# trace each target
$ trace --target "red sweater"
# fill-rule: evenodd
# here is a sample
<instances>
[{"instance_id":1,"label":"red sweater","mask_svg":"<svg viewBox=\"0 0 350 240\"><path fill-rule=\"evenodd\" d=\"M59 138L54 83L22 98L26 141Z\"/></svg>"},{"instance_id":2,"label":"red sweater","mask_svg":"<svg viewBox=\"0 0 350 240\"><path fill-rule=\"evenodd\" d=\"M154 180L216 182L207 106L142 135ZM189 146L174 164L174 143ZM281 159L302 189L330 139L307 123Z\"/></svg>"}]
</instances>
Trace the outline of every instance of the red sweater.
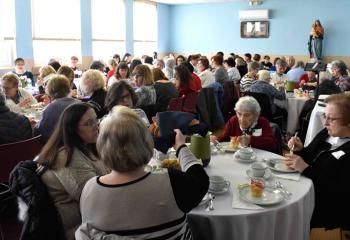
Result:
<instances>
[{"instance_id":1,"label":"red sweater","mask_svg":"<svg viewBox=\"0 0 350 240\"><path fill-rule=\"evenodd\" d=\"M263 117L259 117L258 121L256 125L252 130L254 135L251 135L251 141L250 143L252 147L269 151L274 152L277 148L277 142L274 136L268 120ZM243 135L243 134L239 126L238 118L236 116L232 116L228 121L225 126L224 133L218 137L218 141L230 141L230 136L239 136ZM259 135L259 131L261 133L260 136L253 136L255 135Z\"/></svg>"}]
</instances>

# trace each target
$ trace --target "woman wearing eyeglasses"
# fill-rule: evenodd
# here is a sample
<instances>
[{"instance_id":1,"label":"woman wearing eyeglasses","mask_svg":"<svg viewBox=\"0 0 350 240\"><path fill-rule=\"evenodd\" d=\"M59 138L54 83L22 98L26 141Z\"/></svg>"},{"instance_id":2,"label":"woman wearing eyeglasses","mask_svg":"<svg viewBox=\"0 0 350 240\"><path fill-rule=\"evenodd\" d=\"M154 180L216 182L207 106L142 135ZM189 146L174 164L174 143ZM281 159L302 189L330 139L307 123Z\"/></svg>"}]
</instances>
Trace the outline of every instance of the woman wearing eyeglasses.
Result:
<instances>
[{"instance_id":1,"label":"woman wearing eyeglasses","mask_svg":"<svg viewBox=\"0 0 350 240\"><path fill-rule=\"evenodd\" d=\"M312 180L315 188L315 207L311 222L311 227L318 227L331 229L340 227L349 229L350 225L350 219L348 215L350 211L350 206L347 199L350 193L349 183L350 155L350 94L334 94L325 99L326 107L325 106L324 122L325 128L321 131L318 134L309 145L305 149L299 138L293 136L287 145L297 153L287 156L286 164Z\"/></svg>"},{"instance_id":2,"label":"woman wearing eyeglasses","mask_svg":"<svg viewBox=\"0 0 350 240\"><path fill-rule=\"evenodd\" d=\"M67 239L74 239L74 232L81 223L81 217L79 207L80 196L85 183L91 178L98 175L103 175L109 173L97 156L96 143L99 129L95 111L89 104L83 103L78 103L70 106L63 112L53 134L40 153L38 159L38 163L47 167L47 171L42 174L42 180L46 186L61 217Z\"/></svg>"}]
</instances>

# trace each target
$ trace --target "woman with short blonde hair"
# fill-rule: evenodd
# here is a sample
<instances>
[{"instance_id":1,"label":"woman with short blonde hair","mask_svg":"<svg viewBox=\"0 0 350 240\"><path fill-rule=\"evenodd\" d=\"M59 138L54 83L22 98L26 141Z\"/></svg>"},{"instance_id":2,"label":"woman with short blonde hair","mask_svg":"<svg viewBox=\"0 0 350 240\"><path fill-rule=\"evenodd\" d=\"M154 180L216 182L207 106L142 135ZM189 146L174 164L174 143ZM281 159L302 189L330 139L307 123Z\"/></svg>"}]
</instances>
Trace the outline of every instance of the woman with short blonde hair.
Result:
<instances>
[{"instance_id":1,"label":"woman with short blonde hair","mask_svg":"<svg viewBox=\"0 0 350 240\"><path fill-rule=\"evenodd\" d=\"M82 77L80 80L80 85L86 97L90 97L88 101L93 107L96 113L98 118L102 118L106 113L105 109L104 108L104 104L107 92L104 89L104 85L105 83L103 74L98 70L90 69L83 73Z\"/></svg>"}]
</instances>

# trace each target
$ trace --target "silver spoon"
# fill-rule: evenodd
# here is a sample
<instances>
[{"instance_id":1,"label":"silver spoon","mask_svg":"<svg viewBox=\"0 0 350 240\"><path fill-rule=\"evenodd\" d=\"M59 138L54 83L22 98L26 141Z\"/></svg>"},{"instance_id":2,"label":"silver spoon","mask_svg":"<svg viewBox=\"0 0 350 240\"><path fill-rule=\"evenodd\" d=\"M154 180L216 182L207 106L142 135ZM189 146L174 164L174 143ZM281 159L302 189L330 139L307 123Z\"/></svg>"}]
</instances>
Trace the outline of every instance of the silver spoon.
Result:
<instances>
[{"instance_id":1,"label":"silver spoon","mask_svg":"<svg viewBox=\"0 0 350 240\"><path fill-rule=\"evenodd\" d=\"M214 210L213 201L213 199L216 197L210 193L209 194L209 199L210 199L207 204L207 208L206 206L205 211L210 211Z\"/></svg>"},{"instance_id":2,"label":"silver spoon","mask_svg":"<svg viewBox=\"0 0 350 240\"><path fill-rule=\"evenodd\" d=\"M277 189L278 188L280 190L284 193L286 199L290 199L292 195L292 193L287 190L280 181L276 181L275 184Z\"/></svg>"}]
</instances>

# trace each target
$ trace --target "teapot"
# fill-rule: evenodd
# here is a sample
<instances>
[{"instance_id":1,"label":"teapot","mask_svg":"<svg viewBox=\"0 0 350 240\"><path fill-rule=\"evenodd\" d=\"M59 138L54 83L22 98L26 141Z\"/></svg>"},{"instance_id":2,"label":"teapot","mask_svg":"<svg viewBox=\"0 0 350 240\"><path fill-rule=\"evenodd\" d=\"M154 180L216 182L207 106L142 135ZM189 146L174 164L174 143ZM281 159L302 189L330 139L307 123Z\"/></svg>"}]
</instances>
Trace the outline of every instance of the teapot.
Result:
<instances>
[{"instance_id":1,"label":"teapot","mask_svg":"<svg viewBox=\"0 0 350 240\"><path fill-rule=\"evenodd\" d=\"M196 134L192 135L190 139L191 139L190 142L191 143L189 148L196 158L201 159L204 167L208 165L210 161L211 157L210 135L208 132L207 135L204 137L200 136L202 135Z\"/></svg>"}]
</instances>

